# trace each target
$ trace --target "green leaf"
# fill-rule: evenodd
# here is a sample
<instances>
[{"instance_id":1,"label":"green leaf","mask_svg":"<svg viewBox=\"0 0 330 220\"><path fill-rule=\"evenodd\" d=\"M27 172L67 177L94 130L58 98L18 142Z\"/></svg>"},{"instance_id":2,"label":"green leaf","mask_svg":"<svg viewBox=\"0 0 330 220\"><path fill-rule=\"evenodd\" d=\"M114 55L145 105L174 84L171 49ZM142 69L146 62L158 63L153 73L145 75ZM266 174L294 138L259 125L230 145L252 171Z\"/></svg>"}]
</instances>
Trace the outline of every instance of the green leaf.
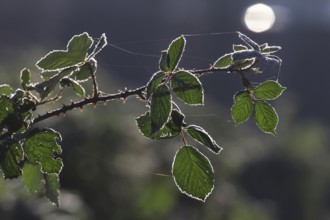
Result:
<instances>
[{"instance_id":1,"label":"green leaf","mask_svg":"<svg viewBox=\"0 0 330 220\"><path fill-rule=\"evenodd\" d=\"M260 46L254 41L245 35L239 32L238 31L238 35L241 40L242 40L249 46L253 49L258 51L260 50Z\"/></svg>"},{"instance_id":2,"label":"green leaf","mask_svg":"<svg viewBox=\"0 0 330 220\"><path fill-rule=\"evenodd\" d=\"M256 62L256 58L252 58L250 59L240 60L236 60L232 65L231 67L236 70L245 70L251 68L255 63Z\"/></svg>"},{"instance_id":3,"label":"green leaf","mask_svg":"<svg viewBox=\"0 0 330 220\"><path fill-rule=\"evenodd\" d=\"M255 121L260 130L261 130L266 133L270 133L271 134L276 135L276 129L278 122L278 116L275 110L271 105L266 102L262 100L256 100L255 103Z\"/></svg>"},{"instance_id":4,"label":"green leaf","mask_svg":"<svg viewBox=\"0 0 330 220\"><path fill-rule=\"evenodd\" d=\"M147 91L146 98L149 99L152 94L153 93L154 93L156 89L162 82L165 76L165 73L160 71L153 74L153 75L149 81L147 85Z\"/></svg>"},{"instance_id":5,"label":"green leaf","mask_svg":"<svg viewBox=\"0 0 330 220\"><path fill-rule=\"evenodd\" d=\"M40 189L42 177L41 169L39 164L32 164L28 162L25 162L22 171L22 180L24 184L27 188L30 193L33 194L37 192Z\"/></svg>"},{"instance_id":6,"label":"green leaf","mask_svg":"<svg viewBox=\"0 0 330 220\"><path fill-rule=\"evenodd\" d=\"M222 148L218 146L218 145L213 139L202 127L195 125L191 125L187 127L187 131L188 135L192 137L194 139L199 143L207 147L213 152L217 154L222 150Z\"/></svg>"},{"instance_id":7,"label":"green leaf","mask_svg":"<svg viewBox=\"0 0 330 220\"><path fill-rule=\"evenodd\" d=\"M62 79L65 77L69 76L75 71L77 67L69 67L71 68L67 68L60 71L56 74L54 75L50 78L34 86L34 88L39 94L41 98L41 99L45 99L47 97L53 92L57 85L60 81Z\"/></svg>"},{"instance_id":8,"label":"green leaf","mask_svg":"<svg viewBox=\"0 0 330 220\"><path fill-rule=\"evenodd\" d=\"M61 87L72 87L75 92L78 96L83 97L85 96L85 90L82 85L81 85L76 81L70 78L63 78L60 83L61 83Z\"/></svg>"},{"instance_id":9,"label":"green leaf","mask_svg":"<svg viewBox=\"0 0 330 220\"><path fill-rule=\"evenodd\" d=\"M233 45L233 49L234 51L238 51L247 50L248 48L246 46L242 45Z\"/></svg>"},{"instance_id":10,"label":"green leaf","mask_svg":"<svg viewBox=\"0 0 330 220\"><path fill-rule=\"evenodd\" d=\"M198 200L205 201L206 199L211 193L214 187L214 173L213 168L209 160L201 153L195 148L191 146L183 146L176 154L172 166L172 174L174 178L176 184L180 190L180 191L189 196Z\"/></svg>"},{"instance_id":11,"label":"green leaf","mask_svg":"<svg viewBox=\"0 0 330 220\"><path fill-rule=\"evenodd\" d=\"M78 68L80 69L78 69L73 73L72 77L78 82L84 82L88 80L90 78L91 78L93 71L92 73L92 68L90 63L88 62L83 65Z\"/></svg>"},{"instance_id":12,"label":"green leaf","mask_svg":"<svg viewBox=\"0 0 330 220\"><path fill-rule=\"evenodd\" d=\"M153 94L152 93L152 98L150 107L151 127L152 132L151 133L153 134L160 130L168 121L172 110L172 106L171 101L172 100L171 95L169 89L166 85L162 84L157 87L157 88Z\"/></svg>"},{"instance_id":13,"label":"green leaf","mask_svg":"<svg viewBox=\"0 0 330 220\"><path fill-rule=\"evenodd\" d=\"M204 97L202 85L198 78L191 73L189 72L183 71L179 71L174 74L171 79L171 85L173 90L179 99L183 101L185 103L191 105L203 105Z\"/></svg>"},{"instance_id":14,"label":"green leaf","mask_svg":"<svg viewBox=\"0 0 330 220\"><path fill-rule=\"evenodd\" d=\"M146 114L142 115L136 119L137 124L141 133L146 137L152 139L167 139L175 137L179 135L182 129L182 126L184 126L184 117L181 113L176 110L172 110L171 117L164 127L157 132L152 134L150 113L148 111Z\"/></svg>"},{"instance_id":15,"label":"green leaf","mask_svg":"<svg viewBox=\"0 0 330 220\"><path fill-rule=\"evenodd\" d=\"M10 95L13 91L12 87L10 85L6 84L2 84L1 86L0 84L0 95Z\"/></svg>"},{"instance_id":16,"label":"green leaf","mask_svg":"<svg viewBox=\"0 0 330 220\"><path fill-rule=\"evenodd\" d=\"M234 97L234 103L231 109L231 114L234 121L236 125L238 125L246 121L250 118L252 111L253 107L252 102L252 100L248 92L246 91L245 91L237 93Z\"/></svg>"},{"instance_id":17,"label":"green leaf","mask_svg":"<svg viewBox=\"0 0 330 220\"><path fill-rule=\"evenodd\" d=\"M268 43L264 43L264 44L259 45L260 51L261 51L267 47L268 47Z\"/></svg>"},{"instance_id":18,"label":"green leaf","mask_svg":"<svg viewBox=\"0 0 330 220\"><path fill-rule=\"evenodd\" d=\"M280 46L267 46L261 49L261 53L265 54L269 54L277 52L282 49L281 48Z\"/></svg>"},{"instance_id":19,"label":"green leaf","mask_svg":"<svg viewBox=\"0 0 330 220\"><path fill-rule=\"evenodd\" d=\"M61 147L57 144L57 140L61 140L60 134L53 130L49 129L47 130L36 130L31 136L27 137L24 143L23 147L25 152L28 159L31 163L40 163L42 172L49 173L54 173L58 174L61 170L63 166L62 159L56 157L53 153L60 154L62 151Z\"/></svg>"},{"instance_id":20,"label":"green leaf","mask_svg":"<svg viewBox=\"0 0 330 220\"><path fill-rule=\"evenodd\" d=\"M94 49L92 53L92 57L95 57L104 47L108 45L107 42L107 38L105 34L106 33L103 33L96 44Z\"/></svg>"},{"instance_id":21,"label":"green leaf","mask_svg":"<svg viewBox=\"0 0 330 220\"><path fill-rule=\"evenodd\" d=\"M0 146L2 150L0 156L0 164L5 178L15 178L21 175L21 170L19 166L19 163L23 160L24 154L21 145L17 142L12 142L14 143L10 143L4 145Z\"/></svg>"},{"instance_id":22,"label":"green leaf","mask_svg":"<svg viewBox=\"0 0 330 220\"><path fill-rule=\"evenodd\" d=\"M168 55L167 50L163 50L165 51L161 51L161 56L159 62L159 67L161 71L166 72L164 73L170 72L169 66L168 63Z\"/></svg>"},{"instance_id":23,"label":"green leaf","mask_svg":"<svg viewBox=\"0 0 330 220\"><path fill-rule=\"evenodd\" d=\"M226 54L218 59L213 65L214 68L219 69L224 69L228 68L233 64L233 60L232 53L228 53L230 54Z\"/></svg>"},{"instance_id":24,"label":"green leaf","mask_svg":"<svg viewBox=\"0 0 330 220\"><path fill-rule=\"evenodd\" d=\"M26 68L22 70L21 73L21 85L24 90L27 90L28 84L30 83L31 73L29 69Z\"/></svg>"},{"instance_id":25,"label":"green leaf","mask_svg":"<svg viewBox=\"0 0 330 220\"><path fill-rule=\"evenodd\" d=\"M51 202L58 206L59 206L59 193L60 185L59 176L56 174L45 174L44 177L45 180L46 196Z\"/></svg>"},{"instance_id":26,"label":"green leaf","mask_svg":"<svg viewBox=\"0 0 330 220\"><path fill-rule=\"evenodd\" d=\"M269 100L273 100L279 97L283 92L286 88L281 86L277 81L270 80L263 83L256 87L253 93L257 98Z\"/></svg>"},{"instance_id":27,"label":"green leaf","mask_svg":"<svg viewBox=\"0 0 330 220\"><path fill-rule=\"evenodd\" d=\"M0 124L11 114L14 112L14 107L13 103L11 99L5 96L0 96Z\"/></svg>"},{"instance_id":28,"label":"green leaf","mask_svg":"<svg viewBox=\"0 0 330 220\"><path fill-rule=\"evenodd\" d=\"M71 82L73 89L78 96L83 97L85 96L85 90L82 85L81 85L77 82L71 79Z\"/></svg>"},{"instance_id":29,"label":"green leaf","mask_svg":"<svg viewBox=\"0 0 330 220\"><path fill-rule=\"evenodd\" d=\"M167 51L167 63L169 71L174 71L177 67L181 59L185 47L186 41L184 37L185 36L181 36L172 41Z\"/></svg>"},{"instance_id":30,"label":"green leaf","mask_svg":"<svg viewBox=\"0 0 330 220\"><path fill-rule=\"evenodd\" d=\"M52 51L38 61L36 65L39 68L44 71L58 70L70 67L84 62L88 52L93 43L93 39L86 32L79 35L75 35L69 42L67 46L67 50L56 50Z\"/></svg>"}]
</instances>

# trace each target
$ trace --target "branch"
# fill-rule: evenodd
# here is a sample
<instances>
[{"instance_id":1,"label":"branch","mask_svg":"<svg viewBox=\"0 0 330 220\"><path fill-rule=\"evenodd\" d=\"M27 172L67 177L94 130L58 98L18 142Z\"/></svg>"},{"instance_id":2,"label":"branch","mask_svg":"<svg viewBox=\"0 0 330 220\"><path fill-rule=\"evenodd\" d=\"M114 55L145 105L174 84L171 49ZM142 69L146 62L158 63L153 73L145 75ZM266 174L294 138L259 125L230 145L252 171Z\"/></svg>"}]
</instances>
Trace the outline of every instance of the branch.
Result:
<instances>
[{"instance_id":1,"label":"branch","mask_svg":"<svg viewBox=\"0 0 330 220\"><path fill-rule=\"evenodd\" d=\"M43 115L40 115L33 120L32 124L35 124L39 122L54 116L58 116L62 113L65 113L76 108L83 108L83 106L90 104L95 104L99 102L104 102L112 100L121 99L127 99L127 97L135 95L141 97L146 88L146 86L145 86L132 90L128 90L114 94L95 96L91 97L87 97L83 100L78 102L72 102L71 104L67 105L63 105L63 107L47 113Z\"/></svg>"},{"instance_id":2,"label":"branch","mask_svg":"<svg viewBox=\"0 0 330 220\"><path fill-rule=\"evenodd\" d=\"M129 96L138 96L139 98L144 97L143 93L146 89L147 86L143 86L132 90L128 90L126 89L125 91L113 94L103 95L98 95L91 97L87 97L83 100L78 102L72 102L72 103L68 105L64 105L60 108L50 112L45 113L44 115L40 115L33 120L32 124L35 124L39 122L54 116L58 116L67 112L68 111L78 108L82 109L85 105L92 104L96 105L95 104L99 102L103 102L120 99L126 100ZM199 77L200 77L208 73L217 72L233 72L233 70L229 69L215 69L211 67L210 69L205 69L195 70L189 71ZM95 84L94 87L95 89Z\"/></svg>"}]
</instances>

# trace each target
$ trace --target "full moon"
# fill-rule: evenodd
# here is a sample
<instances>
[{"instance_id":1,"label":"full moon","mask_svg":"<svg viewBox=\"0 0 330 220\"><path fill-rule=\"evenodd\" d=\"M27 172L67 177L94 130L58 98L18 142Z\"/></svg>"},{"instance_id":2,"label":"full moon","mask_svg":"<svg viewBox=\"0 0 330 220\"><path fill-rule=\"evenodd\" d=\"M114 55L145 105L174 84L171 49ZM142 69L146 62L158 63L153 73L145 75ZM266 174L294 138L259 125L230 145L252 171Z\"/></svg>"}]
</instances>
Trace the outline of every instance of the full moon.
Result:
<instances>
[{"instance_id":1,"label":"full moon","mask_svg":"<svg viewBox=\"0 0 330 220\"><path fill-rule=\"evenodd\" d=\"M244 22L247 28L252 31L257 33L266 31L270 29L273 25L275 21L275 14L273 10L270 6L263 4L259 3L251 6L246 9L244 16Z\"/></svg>"}]
</instances>

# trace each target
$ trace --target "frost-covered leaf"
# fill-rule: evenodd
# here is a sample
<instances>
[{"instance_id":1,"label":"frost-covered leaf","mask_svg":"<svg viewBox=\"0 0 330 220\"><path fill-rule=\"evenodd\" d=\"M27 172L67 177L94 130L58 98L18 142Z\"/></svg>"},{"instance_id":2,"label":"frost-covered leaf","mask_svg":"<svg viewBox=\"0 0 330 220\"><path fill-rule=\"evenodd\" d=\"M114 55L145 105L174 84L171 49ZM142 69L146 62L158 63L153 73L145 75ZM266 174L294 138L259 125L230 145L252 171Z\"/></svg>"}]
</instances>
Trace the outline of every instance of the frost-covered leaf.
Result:
<instances>
[{"instance_id":1,"label":"frost-covered leaf","mask_svg":"<svg viewBox=\"0 0 330 220\"><path fill-rule=\"evenodd\" d=\"M232 53L228 53L230 54L226 54L221 57L213 64L214 68L219 69L224 69L228 68L233 64L233 60Z\"/></svg>"},{"instance_id":2,"label":"frost-covered leaf","mask_svg":"<svg viewBox=\"0 0 330 220\"><path fill-rule=\"evenodd\" d=\"M202 127L195 125L189 125L187 128L187 132L189 136L190 136L194 139L199 143L205 146L211 150L213 152L217 154L222 150L222 148L218 146L218 145L213 139Z\"/></svg>"},{"instance_id":3,"label":"frost-covered leaf","mask_svg":"<svg viewBox=\"0 0 330 220\"><path fill-rule=\"evenodd\" d=\"M57 206L59 206L59 197L60 183L58 174L44 174L45 183L46 195L50 202L54 203Z\"/></svg>"},{"instance_id":4,"label":"frost-covered leaf","mask_svg":"<svg viewBox=\"0 0 330 220\"><path fill-rule=\"evenodd\" d=\"M283 92L286 88L281 86L277 81L270 80L261 84L256 87L253 93L257 98L268 100L273 100L279 97Z\"/></svg>"},{"instance_id":5,"label":"frost-covered leaf","mask_svg":"<svg viewBox=\"0 0 330 220\"><path fill-rule=\"evenodd\" d=\"M238 125L246 121L250 118L252 111L253 106L252 104L252 100L248 92L247 91L243 91L236 94L235 93L234 99L234 103L231 109L231 114L234 121L236 125Z\"/></svg>"},{"instance_id":6,"label":"frost-covered leaf","mask_svg":"<svg viewBox=\"0 0 330 220\"><path fill-rule=\"evenodd\" d=\"M34 164L27 162L25 162L22 171L22 180L25 186L31 194L35 193L39 190L41 185L42 175L40 164Z\"/></svg>"},{"instance_id":7,"label":"frost-covered leaf","mask_svg":"<svg viewBox=\"0 0 330 220\"><path fill-rule=\"evenodd\" d=\"M191 146L184 146L179 149L175 156L172 166L172 174L174 178L176 184L180 190L180 191L189 196L198 200L205 201L206 199L211 193L214 187L214 173L213 168L208 158L201 153L195 148Z\"/></svg>"},{"instance_id":8,"label":"frost-covered leaf","mask_svg":"<svg viewBox=\"0 0 330 220\"><path fill-rule=\"evenodd\" d=\"M27 90L27 87L30 82L31 74L29 69L26 68L22 70L21 73L21 85L24 90Z\"/></svg>"},{"instance_id":9,"label":"frost-covered leaf","mask_svg":"<svg viewBox=\"0 0 330 220\"><path fill-rule=\"evenodd\" d=\"M18 142L12 142L14 143L9 143L1 145L0 146L1 150L0 155L0 162L1 168L5 178L15 178L21 175L21 170L19 164L23 159L24 155L23 150L21 146Z\"/></svg>"},{"instance_id":10,"label":"frost-covered leaf","mask_svg":"<svg viewBox=\"0 0 330 220\"><path fill-rule=\"evenodd\" d=\"M271 134L276 135L276 129L278 122L278 116L275 110L271 105L266 102L262 100L256 100L255 103L255 121L260 130L261 130L266 133L270 133Z\"/></svg>"},{"instance_id":11,"label":"frost-covered leaf","mask_svg":"<svg viewBox=\"0 0 330 220\"><path fill-rule=\"evenodd\" d=\"M39 68L44 71L58 70L70 67L78 64L84 62L88 52L93 43L93 39L85 31L85 33L79 35L75 35L69 42L67 46L67 50L54 50L49 53L38 61L36 65Z\"/></svg>"},{"instance_id":12,"label":"frost-covered leaf","mask_svg":"<svg viewBox=\"0 0 330 220\"><path fill-rule=\"evenodd\" d=\"M46 130L36 130L28 137L26 139L23 146L24 150L29 161L34 164L39 163L41 164L41 168L42 172L49 173L54 173L58 174L61 170L63 166L62 159L58 158L54 153L61 154L62 150L60 146L57 144L57 140L61 140L60 134L53 130L50 129Z\"/></svg>"},{"instance_id":13,"label":"frost-covered leaf","mask_svg":"<svg viewBox=\"0 0 330 220\"><path fill-rule=\"evenodd\" d=\"M172 110L172 105L171 101L172 101L171 95L169 89L166 85L162 84L157 87L155 91L152 95L152 98L150 108L151 128L152 132L151 133L153 134L160 130L168 121Z\"/></svg>"},{"instance_id":14,"label":"frost-covered leaf","mask_svg":"<svg viewBox=\"0 0 330 220\"><path fill-rule=\"evenodd\" d=\"M154 73L150 80L149 81L147 85L147 89L146 98L149 99L152 94L153 93L154 93L156 89L162 82L165 76L165 73L160 71L155 73Z\"/></svg>"},{"instance_id":15,"label":"frost-covered leaf","mask_svg":"<svg viewBox=\"0 0 330 220\"><path fill-rule=\"evenodd\" d=\"M204 95L202 85L198 78L191 73L189 72L184 71L180 71L175 73L171 79L171 85L173 90L179 99L183 101L185 103L191 105L203 105L204 97Z\"/></svg>"},{"instance_id":16,"label":"frost-covered leaf","mask_svg":"<svg viewBox=\"0 0 330 220\"><path fill-rule=\"evenodd\" d=\"M136 121L140 131L145 137L153 139L165 139L172 138L179 135L183 125L184 127L184 117L181 113L176 110L172 110L171 116L169 120L162 129L155 133L153 133L152 134L150 113L148 111L146 114L139 116L141 117L136 118Z\"/></svg>"}]
</instances>

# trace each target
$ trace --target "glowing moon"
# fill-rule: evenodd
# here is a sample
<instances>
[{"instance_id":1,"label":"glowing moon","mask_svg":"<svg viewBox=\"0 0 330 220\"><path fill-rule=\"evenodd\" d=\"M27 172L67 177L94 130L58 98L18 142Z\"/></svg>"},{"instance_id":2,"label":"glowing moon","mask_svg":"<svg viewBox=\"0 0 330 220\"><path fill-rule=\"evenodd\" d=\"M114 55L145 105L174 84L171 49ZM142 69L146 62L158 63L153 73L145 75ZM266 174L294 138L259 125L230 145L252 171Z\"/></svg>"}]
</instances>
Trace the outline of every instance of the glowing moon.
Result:
<instances>
[{"instance_id":1,"label":"glowing moon","mask_svg":"<svg viewBox=\"0 0 330 220\"><path fill-rule=\"evenodd\" d=\"M268 30L272 27L275 22L275 14L273 10L270 6L263 4L259 3L251 6L246 9L244 16L244 22L247 28L252 31L255 32L263 32Z\"/></svg>"}]
</instances>

